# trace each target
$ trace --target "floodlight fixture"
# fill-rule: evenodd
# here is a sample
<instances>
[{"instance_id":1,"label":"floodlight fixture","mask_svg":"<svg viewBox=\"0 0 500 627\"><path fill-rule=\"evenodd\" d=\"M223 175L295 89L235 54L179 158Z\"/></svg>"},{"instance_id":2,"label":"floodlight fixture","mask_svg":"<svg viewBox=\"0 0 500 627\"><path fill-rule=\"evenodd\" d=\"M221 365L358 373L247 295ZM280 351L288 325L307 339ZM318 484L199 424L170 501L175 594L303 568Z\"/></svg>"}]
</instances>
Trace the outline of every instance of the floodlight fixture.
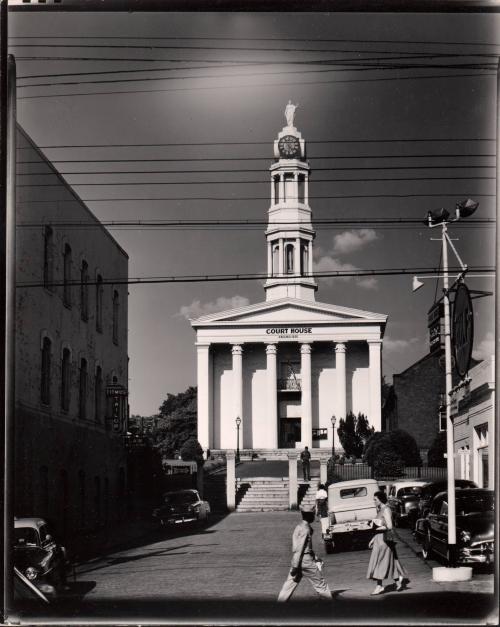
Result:
<instances>
[{"instance_id":1,"label":"floodlight fixture","mask_svg":"<svg viewBox=\"0 0 500 627\"><path fill-rule=\"evenodd\" d=\"M477 209L479 205L479 203L469 198L465 201L457 202L456 205L456 220L467 217L471 216Z\"/></svg>"}]
</instances>

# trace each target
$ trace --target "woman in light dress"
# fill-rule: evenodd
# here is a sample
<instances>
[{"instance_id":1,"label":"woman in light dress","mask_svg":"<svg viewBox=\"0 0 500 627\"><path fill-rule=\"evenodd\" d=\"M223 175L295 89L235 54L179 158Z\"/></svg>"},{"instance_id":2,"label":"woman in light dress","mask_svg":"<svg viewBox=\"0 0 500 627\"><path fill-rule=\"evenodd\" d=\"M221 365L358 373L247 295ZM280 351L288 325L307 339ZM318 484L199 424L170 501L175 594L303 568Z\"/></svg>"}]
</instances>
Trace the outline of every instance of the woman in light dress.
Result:
<instances>
[{"instance_id":1,"label":"woman in light dress","mask_svg":"<svg viewBox=\"0 0 500 627\"><path fill-rule=\"evenodd\" d=\"M400 563L397 555L394 536L391 511L387 504L387 495L381 491L377 491L374 496L374 500L377 510L377 517L373 522L375 529L375 534L368 545L372 550L367 573L367 578L376 580L377 585L371 595L377 595L384 592L383 579L393 579L396 584L396 590L400 591L404 589L405 581L408 581L406 571Z\"/></svg>"}]
</instances>

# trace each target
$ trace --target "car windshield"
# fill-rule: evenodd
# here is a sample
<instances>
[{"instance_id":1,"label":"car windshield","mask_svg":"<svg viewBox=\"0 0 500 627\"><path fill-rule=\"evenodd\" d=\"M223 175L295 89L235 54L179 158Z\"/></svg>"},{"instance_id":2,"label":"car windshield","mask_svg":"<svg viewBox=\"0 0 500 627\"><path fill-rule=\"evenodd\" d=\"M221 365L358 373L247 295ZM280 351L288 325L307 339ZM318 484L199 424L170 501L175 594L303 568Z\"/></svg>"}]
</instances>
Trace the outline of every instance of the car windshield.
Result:
<instances>
[{"instance_id":1,"label":"car windshield","mask_svg":"<svg viewBox=\"0 0 500 627\"><path fill-rule=\"evenodd\" d=\"M465 515L475 513L480 513L492 511L494 510L494 504L493 495L477 495L475 496L464 496L457 499L456 504L456 509L457 515Z\"/></svg>"},{"instance_id":2,"label":"car windshield","mask_svg":"<svg viewBox=\"0 0 500 627\"><path fill-rule=\"evenodd\" d=\"M189 492L181 493L177 493L165 495L164 499L166 504L174 505L195 503L198 499L196 494Z\"/></svg>"},{"instance_id":3,"label":"car windshield","mask_svg":"<svg viewBox=\"0 0 500 627\"><path fill-rule=\"evenodd\" d=\"M31 527L17 527L14 534L15 540L15 544L19 546L26 545L38 545L38 535L35 529Z\"/></svg>"},{"instance_id":4,"label":"car windshield","mask_svg":"<svg viewBox=\"0 0 500 627\"><path fill-rule=\"evenodd\" d=\"M411 495L420 495L422 492L422 487L420 486L408 486L410 487L405 487L400 489L398 493L400 495L398 496Z\"/></svg>"}]
</instances>

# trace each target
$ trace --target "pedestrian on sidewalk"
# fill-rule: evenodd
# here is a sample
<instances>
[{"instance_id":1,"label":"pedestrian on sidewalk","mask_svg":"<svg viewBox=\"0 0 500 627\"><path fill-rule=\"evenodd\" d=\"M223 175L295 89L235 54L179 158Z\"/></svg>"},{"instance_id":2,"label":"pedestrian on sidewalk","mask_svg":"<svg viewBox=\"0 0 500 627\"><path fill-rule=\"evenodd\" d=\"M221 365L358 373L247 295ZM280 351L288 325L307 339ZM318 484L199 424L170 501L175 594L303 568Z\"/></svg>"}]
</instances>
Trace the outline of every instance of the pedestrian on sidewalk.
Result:
<instances>
[{"instance_id":1,"label":"pedestrian on sidewalk","mask_svg":"<svg viewBox=\"0 0 500 627\"><path fill-rule=\"evenodd\" d=\"M303 476L304 481L310 481L310 467L311 453L306 445L305 448L301 453L300 458L302 462Z\"/></svg>"},{"instance_id":2,"label":"pedestrian on sidewalk","mask_svg":"<svg viewBox=\"0 0 500 627\"><path fill-rule=\"evenodd\" d=\"M302 521L295 527L292 538L292 553L291 568L287 578L283 585L278 597L278 602L287 602L304 575L309 580L314 589L321 598L327 600L331 600L332 598L330 589L322 573L322 566L323 562L316 557L312 547L312 537L313 531L311 524L314 520L314 510L312 511L302 511Z\"/></svg>"},{"instance_id":3,"label":"pedestrian on sidewalk","mask_svg":"<svg viewBox=\"0 0 500 627\"><path fill-rule=\"evenodd\" d=\"M393 529L392 516L391 510L387 505L387 495L382 491L377 491L374 495L374 500L377 511L377 518L373 520L375 535L369 542L369 546L372 550L368 567L367 578L376 580L377 584L371 595L378 595L384 592L383 579L394 579L397 591L403 590L405 582L408 581L407 575L405 570L399 561L395 545L396 541Z\"/></svg>"},{"instance_id":4,"label":"pedestrian on sidewalk","mask_svg":"<svg viewBox=\"0 0 500 627\"><path fill-rule=\"evenodd\" d=\"M316 504L316 516L320 518L321 530L323 535L327 532L329 524L328 515L328 495L325 484L319 483L315 498Z\"/></svg>"}]
</instances>

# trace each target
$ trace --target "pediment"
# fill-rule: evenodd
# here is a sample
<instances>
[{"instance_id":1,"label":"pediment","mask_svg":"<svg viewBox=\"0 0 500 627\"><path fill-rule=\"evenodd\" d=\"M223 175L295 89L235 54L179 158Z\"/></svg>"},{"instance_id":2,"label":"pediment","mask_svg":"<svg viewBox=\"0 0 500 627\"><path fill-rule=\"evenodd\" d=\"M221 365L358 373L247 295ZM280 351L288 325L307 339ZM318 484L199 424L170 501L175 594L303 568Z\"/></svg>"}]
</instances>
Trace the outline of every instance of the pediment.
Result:
<instances>
[{"instance_id":1,"label":"pediment","mask_svg":"<svg viewBox=\"0 0 500 627\"><path fill-rule=\"evenodd\" d=\"M194 327L205 326L240 324L246 324L250 325L292 323L296 324L329 323L386 323L387 315L323 303L305 301L289 298L272 301L268 301L204 316L190 322Z\"/></svg>"}]
</instances>

